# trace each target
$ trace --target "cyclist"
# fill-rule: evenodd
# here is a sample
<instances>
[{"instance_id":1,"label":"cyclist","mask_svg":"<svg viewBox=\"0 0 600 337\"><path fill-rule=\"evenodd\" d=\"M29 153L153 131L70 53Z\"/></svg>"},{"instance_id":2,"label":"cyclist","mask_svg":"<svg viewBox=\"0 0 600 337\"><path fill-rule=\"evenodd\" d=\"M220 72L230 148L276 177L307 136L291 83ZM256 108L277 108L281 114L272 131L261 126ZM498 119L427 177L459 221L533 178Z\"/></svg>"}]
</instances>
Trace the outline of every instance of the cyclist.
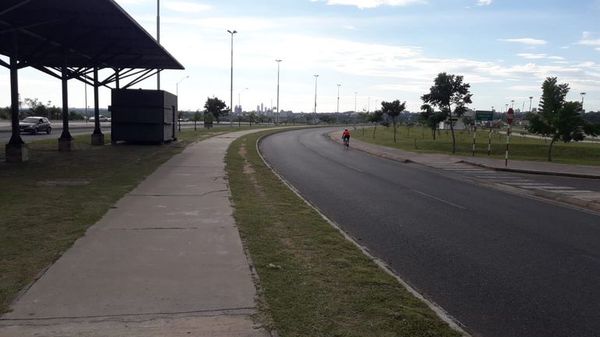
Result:
<instances>
[{"instance_id":1,"label":"cyclist","mask_svg":"<svg viewBox=\"0 0 600 337\"><path fill-rule=\"evenodd\" d=\"M347 147L349 146L350 136L350 131L349 133L348 129L345 129L342 134L342 139L345 146Z\"/></svg>"}]
</instances>

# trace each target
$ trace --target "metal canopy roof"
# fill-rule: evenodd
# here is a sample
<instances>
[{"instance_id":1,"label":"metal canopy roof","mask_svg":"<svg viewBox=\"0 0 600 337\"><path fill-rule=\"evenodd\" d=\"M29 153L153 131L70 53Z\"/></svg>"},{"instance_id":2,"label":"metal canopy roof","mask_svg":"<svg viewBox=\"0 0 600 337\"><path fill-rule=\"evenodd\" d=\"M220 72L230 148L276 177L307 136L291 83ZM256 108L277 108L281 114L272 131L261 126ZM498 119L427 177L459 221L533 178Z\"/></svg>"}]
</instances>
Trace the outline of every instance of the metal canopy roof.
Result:
<instances>
[{"instance_id":1,"label":"metal canopy roof","mask_svg":"<svg viewBox=\"0 0 600 337\"><path fill-rule=\"evenodd\" d=\"M8 56L12 55L15 31L18 45L18 60L23 65L38 67L60 67L64 65L71 67L168 69L183 69L182 65L161 46L113 0L0 0L0 53Z\"/></svg>"}]
</instances>

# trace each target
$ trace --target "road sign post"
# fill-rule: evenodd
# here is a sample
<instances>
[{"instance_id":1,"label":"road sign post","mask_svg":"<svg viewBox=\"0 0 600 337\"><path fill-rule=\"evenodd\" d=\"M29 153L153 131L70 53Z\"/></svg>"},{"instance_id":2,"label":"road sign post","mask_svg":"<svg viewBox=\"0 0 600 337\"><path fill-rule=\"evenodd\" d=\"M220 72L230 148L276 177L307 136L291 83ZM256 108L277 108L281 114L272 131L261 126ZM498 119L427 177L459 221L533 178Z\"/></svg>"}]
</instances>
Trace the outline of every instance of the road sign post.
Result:
<instances>
[{"instance_id":1,"label":"road sign post","mask_svg":"<svg viewBox=\"0 0 600 337\"><path fill-rule=\"evenodd\" d=\"M508 165L509 148L511 131L511 126L514 120L514 111L511 107L507 112L507 119L508 127L506 139L506 143L505 162L505 167L509 166Z\"/></svg>"}]
</instances>

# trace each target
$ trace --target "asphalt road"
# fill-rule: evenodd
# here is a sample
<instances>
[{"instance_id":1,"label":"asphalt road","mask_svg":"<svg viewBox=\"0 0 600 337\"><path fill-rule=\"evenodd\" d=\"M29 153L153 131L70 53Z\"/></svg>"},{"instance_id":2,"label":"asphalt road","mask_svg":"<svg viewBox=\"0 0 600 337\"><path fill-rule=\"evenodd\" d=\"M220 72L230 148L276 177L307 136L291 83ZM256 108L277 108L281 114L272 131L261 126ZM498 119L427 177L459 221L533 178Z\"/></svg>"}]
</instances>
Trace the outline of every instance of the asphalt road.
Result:
<instances>
[{"instance_id":1,"label":"asphalt road","mask_svg":"<svg viewBox=\"0 0 600 337\"><path fill-rule=\"evenodd\" d=\"M464 325L475 336L498 337L577 337L598 336L600 329L600 216L571 208L502 192L449 176L447 172L377 158L358 151L348 150L326 138L324 129L290 131L263 139L260 149L270 164L322 211L374 254L389 264L402 278Z\"/></svg>"}]
</instances>

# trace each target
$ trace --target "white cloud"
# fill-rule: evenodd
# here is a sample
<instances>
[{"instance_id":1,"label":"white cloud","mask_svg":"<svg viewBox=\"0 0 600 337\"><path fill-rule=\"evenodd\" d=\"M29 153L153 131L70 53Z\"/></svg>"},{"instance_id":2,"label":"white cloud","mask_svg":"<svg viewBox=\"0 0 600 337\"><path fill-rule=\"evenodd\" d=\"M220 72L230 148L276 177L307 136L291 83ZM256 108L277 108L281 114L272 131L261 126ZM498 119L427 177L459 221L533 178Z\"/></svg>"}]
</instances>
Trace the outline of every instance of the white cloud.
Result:
<instances>
[{"instance_id":1,"label":"white cloud","mask_svg":"<svg viewBox=\"0 0 600 337\"><path fill-rule=\"evenodd\" d=\"M582 38L576 44L588 46L592 46L597 47L595 46L600 46L600 38L596 37L592 33L588 32L583 32L582 34Z\"/></svg>"},{"instance_id":2,"label":"white cloud","mask_svg":"<svg viewBox=\"0 0 600 337\"><path fill-rule=\"evenodd\" d=\"M510 39L502 39L498 40L500 41L523 44L531 46L547 45L547 41L539 39L529 38L512 38Z\"/></svg>"},{"instance_id":3,"label":"white cloud","mask_svg":"<svg viewBox=\"0 0 600 337\"><path fill-rule=\"evenodd\" d=\"M425 0L324 0L329 5L341 5L354 6L360 8L360 9L373 8L386 5L389 6L404 6L416 4L423 4L428 2ZM315 2L314 0L310 1Z\"/></svg>"},{"instance_id":4,"label":"white cloud","mask_svg":"<svg viewBox=\"0 0 600 337\"><path fill-rule=\"evenodd\" d=\"M526 59L543 59L547 58L547 55L545 54L540 54L524 53L520 53L516 55Z\"/></svg>"},{"instance_id":5,"label":"white cloud","mask_svg":"<svg viewBox=\"0 0 600 337\"><path fill-rule=\"evenodd\" d=\"M477 6L486 6L491 5L493 1L491 0L478 0L477 2Z\"/></svg>"},{"instance_id":6,"label":"white cloud","mask_svg":"<svg viewBox=\"0 0 600 337\"><path fill-rule=\"evenodd\" d=\"M546 59L556 61L562 61L566 60L562 57L558 56L548 56L547 54L539 53L520 53L516 55L518 56L527 59L533 60Z\"/></svg>"},{"instance_id":7,"label":"white cloud","mask_svg":"<svg viewBox=\"0 0 600 337\"><path fill-rule=\"evenodd\" d=\"M170 2L165 2L164 7L172 11L180 12L185 13L197 13L207 11L213 8L212 6L193 2L181 1L168 1Z\"/></svg>"}]
</instances>

